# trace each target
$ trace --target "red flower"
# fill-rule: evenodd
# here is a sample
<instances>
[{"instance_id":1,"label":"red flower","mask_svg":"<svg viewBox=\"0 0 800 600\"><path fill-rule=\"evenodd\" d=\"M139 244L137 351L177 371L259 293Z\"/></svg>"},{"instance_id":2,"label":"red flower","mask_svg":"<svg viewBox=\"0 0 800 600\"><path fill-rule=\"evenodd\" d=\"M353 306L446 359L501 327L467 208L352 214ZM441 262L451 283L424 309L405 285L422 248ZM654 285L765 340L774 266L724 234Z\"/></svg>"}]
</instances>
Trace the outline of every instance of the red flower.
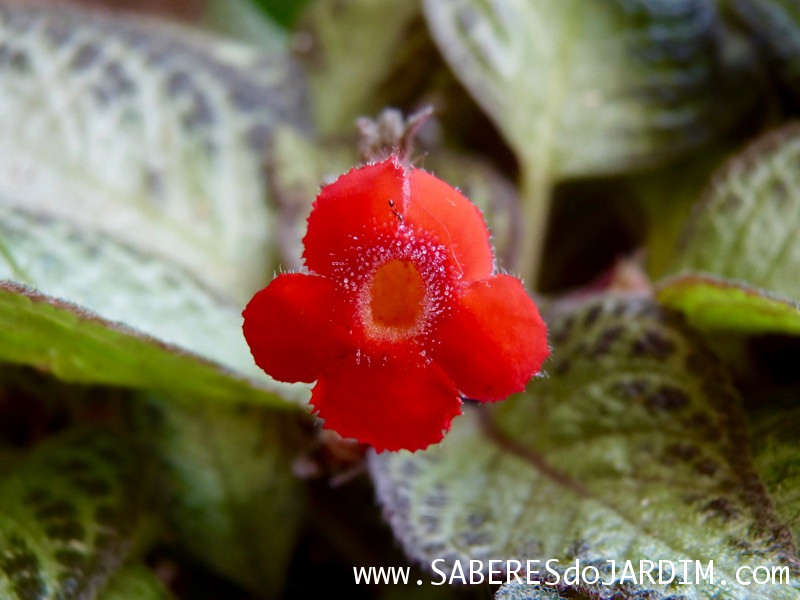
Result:
<instances>
[{"instance_id":1,"label":"red flower","mask_svg":"<svg viewBox=\"0 0 800 600\"><path fill-rule=\"evenodd\" d=\"M377 450L420 449L441 440L453 417L460 413L460 393L479 401L495 401L522 390L549 353L544 322L518 279L507 275L493 275L493 254L487 229L479 210L455 189L424 171L403 166L395 156L382 162L354 169L322 189L313 206L304 240L304 258L309 273L281 274L254 296L244 311L244 334L257 364L275 379L290 382L316 382L311 400L325 427L374 446Z\"/></svg>"}]
</instances>

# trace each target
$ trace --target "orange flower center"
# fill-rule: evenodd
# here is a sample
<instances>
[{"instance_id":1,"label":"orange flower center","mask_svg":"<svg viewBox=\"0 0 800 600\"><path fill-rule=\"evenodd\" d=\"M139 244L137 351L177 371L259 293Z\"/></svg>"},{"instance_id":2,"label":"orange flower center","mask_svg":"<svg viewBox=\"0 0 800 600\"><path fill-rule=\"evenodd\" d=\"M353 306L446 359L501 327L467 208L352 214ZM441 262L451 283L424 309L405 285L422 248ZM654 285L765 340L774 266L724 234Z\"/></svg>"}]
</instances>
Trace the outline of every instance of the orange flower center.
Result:
<instances>
[{"instance_id":1,"label":"orange flower center","mask_svg":"<svg viewBox=\"0 0 800 600\"><path fill-rule=\"evenodd\" d=\"M374 275L369 296L369 309L373 325L378 329L388 329L388 333L408 333L417 326L425 310L425 302L426 288L422 277L414 264L410 260L392 259L378 268Z\"/></svg>"}]
</instances>

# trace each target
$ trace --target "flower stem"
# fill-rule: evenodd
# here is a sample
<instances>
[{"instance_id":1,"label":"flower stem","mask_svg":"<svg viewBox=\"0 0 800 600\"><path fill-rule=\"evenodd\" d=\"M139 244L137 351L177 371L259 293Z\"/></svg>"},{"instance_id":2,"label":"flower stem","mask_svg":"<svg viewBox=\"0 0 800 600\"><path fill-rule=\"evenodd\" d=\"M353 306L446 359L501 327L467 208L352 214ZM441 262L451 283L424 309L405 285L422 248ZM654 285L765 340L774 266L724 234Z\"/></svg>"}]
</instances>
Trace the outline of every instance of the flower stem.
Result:
<instances>
[{"instance_id":1,"label":"flower stem","mask_svg":"<svg viewBox=\"0 0 800 600\"><path fill-rule=\"evenodd\" d=\"M538 289L540 281L542 258L549 217L553 183L548 162L537 156L525 158L522 163L521 200L522 207L523 231L521 245L521 252L516 265L519 273L533 291Z\"/></svg>"}]
</instances>

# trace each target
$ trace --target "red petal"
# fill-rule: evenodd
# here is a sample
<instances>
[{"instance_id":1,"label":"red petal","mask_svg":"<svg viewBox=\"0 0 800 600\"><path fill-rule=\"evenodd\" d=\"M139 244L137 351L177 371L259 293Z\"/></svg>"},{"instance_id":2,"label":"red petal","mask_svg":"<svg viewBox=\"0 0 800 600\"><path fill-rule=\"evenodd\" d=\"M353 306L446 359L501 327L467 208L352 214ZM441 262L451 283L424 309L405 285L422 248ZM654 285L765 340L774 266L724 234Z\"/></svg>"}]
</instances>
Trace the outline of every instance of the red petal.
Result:
<instances>
[{"instance_id":1,"label":"red petal","mask_svg":"<svg viewBox=\"0 0 800 600\"><path fill-rule=\"evenodd\" d=\"M366 247L376 240L376 232L396 228L398 220L392 210L402 210L404 169L396 159L391 158L380 163L355 169L341 176L333 183L324 187L318 195L308 220L307 232L303 240L305 249L303 254L307 267L314 272L325 275L333 275L336 267L335 262L356 253L354 248L360 246Z\"/></svg>"},{"instance_id":2,"label":"red petal","mask_svg":"<svg viewBox=\"0 0 800 600\"><path fill-rule=\"evenodd\" d=\"M323 427L334 430L343 436L371 444L377 450L421 449L442 440L444 431L449 429L452 418L460 413L461 402L457 391L445 373L435 365L409 365L397 360L382 364L362 358L359 365L352 356L333 364L320 378L313 390L311 401L320 417L326 420Z\"/></svg>"},{"instance_id":3,"label":"red petal","mask_svg":"<svg viewBox=\"0 0 800 600\"><path fill-rule=\"evenodd\" d=\"M361 249L378 243L382 233L395 231L401 221L422 233L433 243L440 243L450 250L457 270L467 282L488 277L493 269L493 255L485 222L478 208L451 186L424 171L404 168L395 156L382 162L351 170L323 189L317 197L308 220L307 234L304 238L304 256L307 267L312 271L326 276L337 275L337 262L348 261L361 253Z\"/></svg>"},{"instance_id":4,"label":"red petal","mask_svg":"<svg viewBox=\"0 0 800 600\"><path fill-rule=\"evenodd\" d=\"M410 174L410 196L405 215L405 221L425 231L452 251L455 264L460 267L464 281L473 281L489 277L493 270L493 252L489 240L489 233L482 215L478 208L459 192L443 181L430 174L420 170L413 170Z\"/></svg>"},{"instance_id":5,"label":"red petal","mask_svg":"<svg viewBox=\"0 0 800 600\"><path fill-rule=\"evenodd\" d=\"M522 391L532 376L538 372L549 351L546 336L546 327L535 305L517 278L506 275L498 275L485 280L472 283L456 304L452 313L443 319L436 335L441 344L435 349L435 360L452 378L459 390L469 398L484 401L500 400L512 393Z\"/></svg>"},{"instance_id":6,"label":"red petal","mask_svg":"<svg viewBox=\"0 0 800 600\"><path fill-rule=\"evenodd\" d=\"M255 294L243 312L243 332L257 365L275 379L288 382L311 382L317 379L321 372L332 362L353 351L348 339L348 323L352 322L352 316L348 314L339 288L327 278L302 274L281 274L265 288Z\"/></svg>"}]
</instances>

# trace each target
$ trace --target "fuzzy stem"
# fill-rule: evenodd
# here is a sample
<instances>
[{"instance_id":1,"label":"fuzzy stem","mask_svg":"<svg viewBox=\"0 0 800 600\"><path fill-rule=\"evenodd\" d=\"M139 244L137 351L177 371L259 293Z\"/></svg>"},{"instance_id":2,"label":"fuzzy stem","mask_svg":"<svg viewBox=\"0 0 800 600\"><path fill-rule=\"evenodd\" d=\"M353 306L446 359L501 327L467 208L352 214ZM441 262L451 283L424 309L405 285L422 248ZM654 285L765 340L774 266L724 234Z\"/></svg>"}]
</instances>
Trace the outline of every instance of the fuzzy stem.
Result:
<instances>
[{"instance_id":1,"label":"fuzzy stem","mask_svg":"<svg viewBox=\"0 0 800 600\"><path fill-rule=\"evenodd\" d=\"M539 280L546 234L549 217L553 183L548 162L538 155L524 158L521 167L522 171L521 192L522 216L523 221L521 251L517 264L518 273L527 281L531 291L536 291L540 284Z\"/></svg>"}]
</instances>

